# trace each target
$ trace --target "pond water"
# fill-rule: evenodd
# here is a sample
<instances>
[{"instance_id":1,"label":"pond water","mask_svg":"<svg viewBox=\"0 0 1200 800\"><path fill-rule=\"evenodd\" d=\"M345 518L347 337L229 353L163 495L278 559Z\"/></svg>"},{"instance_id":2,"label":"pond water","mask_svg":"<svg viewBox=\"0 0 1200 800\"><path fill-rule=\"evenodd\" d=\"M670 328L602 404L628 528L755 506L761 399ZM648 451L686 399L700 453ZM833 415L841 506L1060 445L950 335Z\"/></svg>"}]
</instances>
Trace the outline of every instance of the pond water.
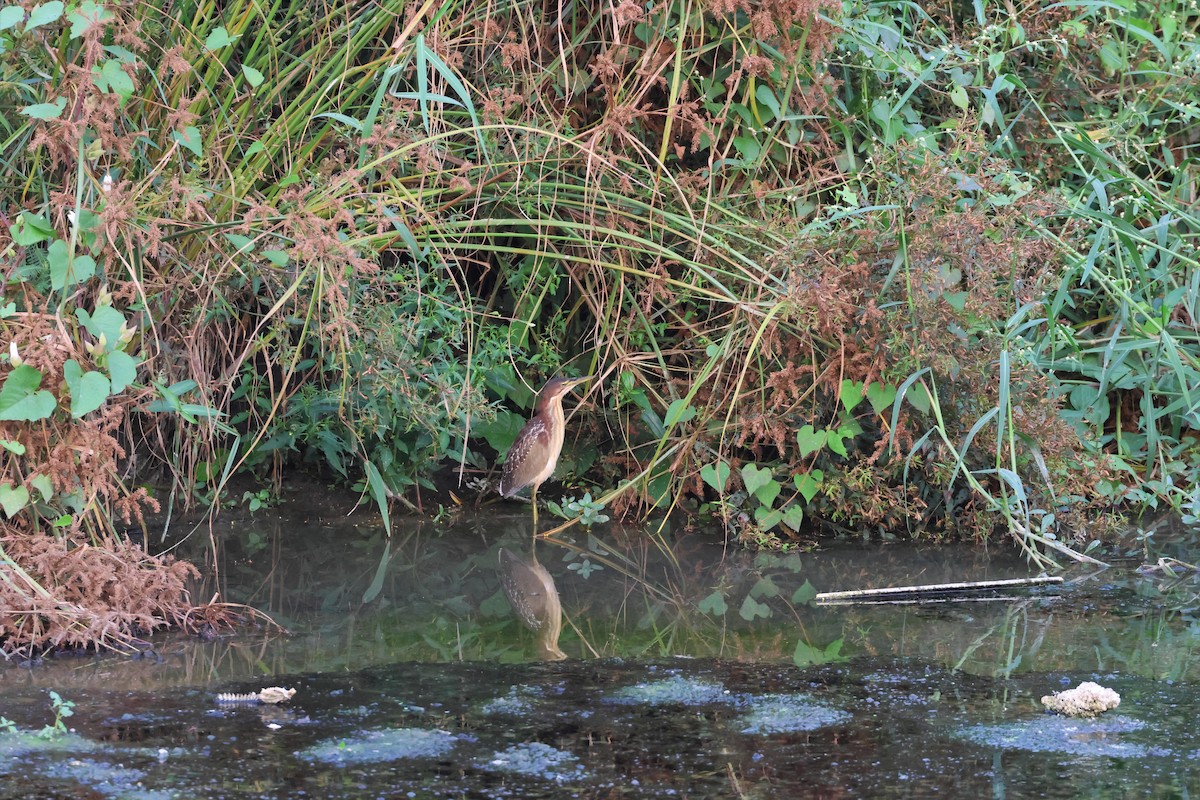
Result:
<instances>
[{"instance_id":1,"label":"pond water","mask_svg":"<svg viewBox=\"0 0 1200 800\"><path fill-rule=\"evenodd\" d=\"M1033 576L1013 548L838 542L808 554L757 554L713 545L714 535L662 528L578 527L537 545L536 558L554 580L562 610L561 661L541 663L537 636L517 618L502 587L499 550L532 562L528 510L507 503L437 522L397 523L390 540L370 515L344 516L311 491L284 510L226 514L193 532L187 546L220 555L196 595L246 603L272 616L288 633L262 625L201 637L158 636L140 656L56 656L31 665L0 664L0 713L16 729L0 733L0 798L553 797L1099 797L1191 797L1200 792L1199 583L1194 574L1139 573L1135 567L1166 554L1189 560L1196 534L1170 526L1139 542L1156 547L1107 570L1068 568L1061 584L892 603L833 605L810 602L815 592ZM1091 721L1045 714L1039 698L1090 679L1121 693L1121 706ZM251 693L269 685L295 688L294 698L280 705L218 702L218 693ZM61 733L36 734L56 720L51 691L75 706Z\"/></svg>"}]
</instances>

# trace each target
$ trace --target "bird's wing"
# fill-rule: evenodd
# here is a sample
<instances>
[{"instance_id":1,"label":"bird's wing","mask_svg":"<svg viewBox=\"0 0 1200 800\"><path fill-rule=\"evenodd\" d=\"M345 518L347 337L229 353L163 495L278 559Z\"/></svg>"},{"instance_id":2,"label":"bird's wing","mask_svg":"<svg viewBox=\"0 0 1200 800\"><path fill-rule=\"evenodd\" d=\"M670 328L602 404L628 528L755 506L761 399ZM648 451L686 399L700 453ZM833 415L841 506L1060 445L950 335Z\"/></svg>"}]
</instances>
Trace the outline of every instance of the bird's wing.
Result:
<instances>
[{"instance_id":1,"label":"bird's wing","mask_svg":"<svg viewBox=\"0 0 1200 800\"><path fill-rule=\"evenodd\" d=\"M518 435L508 453L499 486L500 494L509 497L531 483L531 479L542 466L536 454L547 450L550 443L550 432L542 420L535 418L526 423Z\"/></svg>"}]
</instances>

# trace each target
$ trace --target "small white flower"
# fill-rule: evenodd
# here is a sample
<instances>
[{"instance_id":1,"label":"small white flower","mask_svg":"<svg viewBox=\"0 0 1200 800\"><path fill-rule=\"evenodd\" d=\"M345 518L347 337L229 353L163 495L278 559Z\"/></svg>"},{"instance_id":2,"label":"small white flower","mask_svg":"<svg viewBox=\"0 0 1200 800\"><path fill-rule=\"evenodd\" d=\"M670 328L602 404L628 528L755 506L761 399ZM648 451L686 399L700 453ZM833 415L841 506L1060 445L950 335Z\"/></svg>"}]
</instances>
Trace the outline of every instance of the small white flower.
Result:
<instances>
[{"instance_id":1,"label":"small white flower","mask_svg":"<svg viewBox=\"0 0 1200 800\"><path fill-rule=\"evenodd\" d=\"M10 346L9 350L10 360L14 367L23 365L23 361L18 353L17 342L16 344L15 340L10 342Z\"/></svg>"}]
</instances>

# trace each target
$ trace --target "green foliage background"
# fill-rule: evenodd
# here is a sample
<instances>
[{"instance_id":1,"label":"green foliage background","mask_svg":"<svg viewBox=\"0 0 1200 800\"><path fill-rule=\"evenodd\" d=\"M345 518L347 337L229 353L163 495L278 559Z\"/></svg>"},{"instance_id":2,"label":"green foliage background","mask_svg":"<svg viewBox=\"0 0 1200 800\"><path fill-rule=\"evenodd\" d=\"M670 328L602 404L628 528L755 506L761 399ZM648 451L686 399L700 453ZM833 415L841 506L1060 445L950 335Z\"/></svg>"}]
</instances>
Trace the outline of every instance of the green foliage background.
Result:
<instances>
[{"instance_id":1,"label":"green foliage background","mask_svg":"<svg viewBox=\"0 0 1200 800\"><path fill-rule=\"evenodd\" d=\"M598 501L623 514L682 507L717 513L749 544L779 546L819 528L932 535L1010 530L1031 550L1085 543L1084 522L1111 507L1196 503L1200 278L1196 260L1197 12L1184 2L942 3L731 0L604 4L349 3L341 5L56 1L0 7L4 304L0 502L11 526L86 534L167 497L213 497L231 474L311 463L366 488L384 508L390 495L415 503L447 467L478 481L512 440L540 382L557 371L597 374L566 461L606 491Z\"/></svg>"}]
</instances>

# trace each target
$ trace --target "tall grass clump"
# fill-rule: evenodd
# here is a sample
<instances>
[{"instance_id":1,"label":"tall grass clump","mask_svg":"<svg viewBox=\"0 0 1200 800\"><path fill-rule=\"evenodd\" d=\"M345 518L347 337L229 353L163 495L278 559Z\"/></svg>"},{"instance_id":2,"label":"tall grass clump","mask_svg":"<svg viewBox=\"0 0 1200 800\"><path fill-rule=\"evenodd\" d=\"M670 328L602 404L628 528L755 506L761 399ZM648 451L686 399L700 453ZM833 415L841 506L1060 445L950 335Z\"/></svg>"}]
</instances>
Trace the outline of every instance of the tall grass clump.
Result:
<instances>
[{"instance_id":1,"label":"tall grass clump","mask_svg":"<svg viewBox=\"0 0 1200 800\"><path fill-rule=\"evenodd\" d=\"M5 462L0 494L10 536L53 535L70 547L117 541L113 522L178 502L217 501L234 473L275 481L283 468L306 463L361 489L387 514L391 499L419 508L447 480L479 487L516 432L538 384L556 371L599 373L582 433L564 460L606 491L604 502L625 515L676 509L717 515L747 544L776 547L831 528L867 536L1013 533L1032 555L1084 545L1090 520L1119 506L1192 503L1197 471L1195 188L1195 13L1180 3L938 4L723 0L702 4L353 3L333 6L82 1L0 7L5 297L0 316L8 348L0 402Z\"/></svg>"}]
</instances>

